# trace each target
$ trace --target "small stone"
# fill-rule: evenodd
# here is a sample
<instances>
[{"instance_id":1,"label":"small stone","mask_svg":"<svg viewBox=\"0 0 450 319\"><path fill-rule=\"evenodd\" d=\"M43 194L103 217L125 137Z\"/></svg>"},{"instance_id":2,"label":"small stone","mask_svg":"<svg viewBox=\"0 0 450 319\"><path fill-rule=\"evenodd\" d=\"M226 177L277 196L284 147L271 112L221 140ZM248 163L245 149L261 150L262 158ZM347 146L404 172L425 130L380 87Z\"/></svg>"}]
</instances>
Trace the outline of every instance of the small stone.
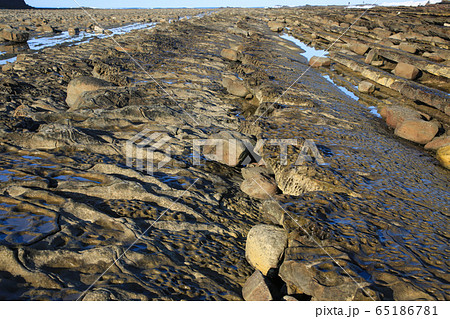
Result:
<instances>
[{"instance_id":1,"label":"small stone","mask_svg":"<svg viewBox=\"0 0 450 319\"><path fill-rule=\"evenodd\" d=\"M98 34L104 34L105 32L105 30L99 26L95 25L93 28L94 32Z\"/></svg>"},{"instance_id":2,"label":"small stone","mask_svg":"<svg viewBox=\"0 0 450 319\"><path fill-rule=\"evenodd\" d=\"M359 55L363 55L371 48L367 45L362 43L352 43L349 45L349 49Z\"/></svg>"},{"instance_id":3,"label":"small stone","mask_svg":"<svg viewBox=\"0 0 450 319\"><path fill-rule=\"evenodd\" d=\"M435 137L433 140L426 144L424 148L427 149L433 150L437 150L442 147L449 145L450 145L450 136L442 136L438 137Z\"/></svg>"},{"instance_id":4,"label":"small stone","mask_svg":"<svg viewBox=\"0 0 450 319\"><path fill-rule=\"evenodd\" d=\"M371 49L373 50L370 50L365 59L365 63L370 64L374 61L378 60L379 56L375 49Z\"/></svg>"},{"instance_id":5,"label":"small stone","mask_svg":"<svg viewBox=\"0 0 450 319\"><path fill-rule=\"evenodd\" d=\"M230 49L223 49L221 52L221 56L226 59L232 61L238 61L238 52L236 50Z\"/></svg>"},{"instance_id":6,"label":"small stone","mask_svg":"<svg viewBox=\"0 0 450 319\"><path fill-rule=\"evenodd\" d=\"M399 62L395 68L394 70L394 74L401 77L411 80L412 80L416 79L420 72L418 68L412 65L401 62Z\"/></svg>"},{"instance_id":7,"label":"small stone","mask_svg":"<svg viewBox=\"0 0 450 319\"><path fill-rule=\"evenodd\" d=\"M249 167L247 168L242 168L241 171L245 179L241 185L240 188L242 191L251 197L259 199L268 199L274 196L277 192L277 185L275 179L269 175L266 169L261 167Z\"/></svg>"},{"instance_id":8,"label":"small stone","mask_svg":"<svg viewBox=\"0 0 450 319\"><path fill-rule=\"evenodd\" d=\"M280 32L284 29L285 25L284 23L277 21L270 21L269 20L268 25L271 31L276 32Z\"/></svg>"},{"instance_id":9,"label":"small stone","mask_svg":"<svg viewBox=\"0 0 450 319\"><path fill-rule=\"evenodd\" d=\"M224 78L222 82L223 85L227 90L230 94L240 97L245 97L250 93L246 86L244 85L243 81L235 80L228 78Z\"/></svg>"},{"instance_id":10,"label":"small stone","mask_svg":"<svg viewBox=\"0 0 450 319\"><path fill-rule=\"evenodd\" d=\"M74 36L79 34L80 32L79 28L70 28L68 29L68 33L70 36Z\"/></svg>"},{"instance_id":11,"label":"small stone","mask_svg":"<svg viewBox=\"0 0 450 319\"><path fill-rule=\"evenodd\" d=\"M281 298L285 301L300 301L294 297L289 295L286 295Z\"/></svg>"},{"instance_id":12,"label":"small stone","mask_svg":"<svg viewBox=\"0 0 450 319\"><path fill-rule=\"evenodd\" d=\"M402 41L406 39L406 37L404 33L400 32L395 34L394 34L389 37L390 39Z\"/></svg>"},{"instance_id":13,"label":"small stone","mask_svg":"<svg viewBox=\"0 0 450 319\"><path fill-rule=\"evenodd\" d=\"M331 59L324 57L320 57L314 56L310 59L309 64L312 67L323 67L321 66L327 67L331 65Z\"/></svg>"},{"instance_id":14,"label":"small stone","mask_svg":"<svg viewBox=\"0 0 450 319\"><path fill-rule=\"evenodd\" d=\"M371 65L376 67L380 67L384 65L384 61L380 61L382 60L378 61L373 61L372 60Z\"/></svg>"},{"instance_id":15,"label":"small stone","mask_svg":"<svg viewBox=\"0 0 450 319\"><path fill-rule=\"evenodd\" d=\"M247 145L243 142L247 140L245 136L240 133L231 131L222 131L218 133L211 135L209 139L207 139L211 141L211 144L205 146L203 150L204 156L210 160L213 160L224 164L233 167L237 166L243 162L246 158L248 154Z\"/></svg>"},{"instance_id":16,"label":"small stone","mask_svg":"<svg viewBox=\"0 0 450 319\"><path fill-rule=\"evenodd\" d=\"M417 49L415 46L407 43L402 43L399 45L399 49L400 49L407 52L414 54L416 53Z\"/></svg>"},{"instance_id":17,"label":"small stone","mask_svg":"<svg viewBox=\"0 0 450 319\"><path fill-rule=\"evenodd\" d=\"M450 169L450 145L449 145L439 148L436 154L436 158L438 159L442 166L443 166L448 169Z\"/></svg>"},{"instance_id":18,"label":"small stone","mask_svg":"<svg viewBox=\"0 0 450 319\"><path fill-rule=\"evenodd\" d=\"M231 43L230 46L231 49L240 52L238 51L242 51L244 50L244 46L243 44L235 43Z\"/></svg>"},{"instance_id":19,"label":"small stone","mask_svg":"<svg viewBox=\"0 0 450 319\"><path fill-rule=\"evenodd\" d=\"M371 31L376 34L380 40L381 39L388 38L390 35L391 37L392 32L388 30L380 28L376 28Z\"/></svg>"},{"instance_id":20,"label":"small stone","mask_svg":"<svg viewBox=\"0 0 450 319\"><path fill-rule=\"evenodd\" d=\"M44 25L40 27L40 29L42 32L49 33L54 33L55 31L55 29L50 25Z\"/></svg>"},{"instance_id":21,"label":"small stone","mask_svg":"<svg viewBox=\"0 0 450 319\"><path fill-rule=\"evenodd\" d=\"M268 199L270 200L265 200L261 206L261 211L264 217L271 221L274 224L278 225L283 226L285 219L285 212L277 201L272 199Z\"/></svg>"},{"instance_id":22,"label":"small stone","mask_svg":"<svg viewBox=\"0 0 450 319\"><path fill-rule=\"evenodd\" d=\"M429 122L418 119L414 120L406 120L401 123L395 130L394 134L405 139L421 144L426 144L434 138L437 133L439 129L437 125L433 122Z\"/></svg>"},{"instance_id":23,"label":"small stone","mask_svg":"<svg viewBox=\"0 0 450 319\"><path fill-rule=\"evenodd\" d=\"M287 235L285 230L276 226L259 224L253 227L248 233L245 252L246 258L251 265L260 271L263 275L267 275L271 269L276 269L278 267L287 244Z\"/></svg>"},{"instance_id":24,"label":"small stone","mask_svg":"<svg viewBox=\"0 0 450 319\"><path fill-rule=\"evenodd\" d=\"M358 86L358 91L364 93L373 93L375 90L375 85L373 83L366 81L362 81Z\"/></svg>"},{"instance_id":25,"label":"small stone","mask_svg":"<svg viewBox=\"0 0 450 319\"><path fill-rule=\"evenodd\" d=\"M262 275L260 271L256 270L247 280L243 286L242 293L244 300L249 301L270 301L274 299L272 295L269 288L269 283L267 279Z\"/></svg>"}]
</instances>

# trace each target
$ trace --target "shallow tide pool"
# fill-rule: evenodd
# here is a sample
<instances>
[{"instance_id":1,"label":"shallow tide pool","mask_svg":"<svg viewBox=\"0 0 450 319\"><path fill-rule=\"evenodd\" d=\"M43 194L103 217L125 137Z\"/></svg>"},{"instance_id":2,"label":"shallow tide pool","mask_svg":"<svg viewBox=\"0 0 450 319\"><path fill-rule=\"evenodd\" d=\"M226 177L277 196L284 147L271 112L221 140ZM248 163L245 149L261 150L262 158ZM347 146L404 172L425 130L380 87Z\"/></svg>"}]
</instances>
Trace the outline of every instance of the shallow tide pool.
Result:
<instances>
[{"instance_id":1,"label":"shallow tide pool","mask_svg":"<svg viewBox=\"0 0 450 319\"><path fill-rule=\"evenodd\" d=\"M287 34L284 34L279 37L292 42L296 44L300 48L306 52L300 54L304 56L309 60L314 56L318 56L321 57L325 56L329 53L324 50L319 50L309 46L292 36ZM359 97L354 93L345 87L339 85L334 82L332 78L328 75L323 75L324 78L338 88L339 90L352 99L359 102ZM382 117L378 114L376 106L370 106L369 109L371 114L375 115L377 117Z\"/></svg>"}]
</instances>

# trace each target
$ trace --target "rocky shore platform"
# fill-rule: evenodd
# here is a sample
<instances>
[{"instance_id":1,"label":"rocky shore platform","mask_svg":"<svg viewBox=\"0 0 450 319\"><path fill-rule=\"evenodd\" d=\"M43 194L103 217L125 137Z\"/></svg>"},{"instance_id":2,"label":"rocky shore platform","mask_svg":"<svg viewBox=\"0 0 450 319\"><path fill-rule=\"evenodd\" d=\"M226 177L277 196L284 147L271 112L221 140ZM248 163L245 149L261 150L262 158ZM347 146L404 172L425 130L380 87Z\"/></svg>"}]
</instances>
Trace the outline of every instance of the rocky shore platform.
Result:
<instances>
[{"instance_id":1,"label":"rocky shore platform","mask_svg":"<svg viewBox=\"0 0 450 319\"><path fill-rule=\"evenodd\" d=\"M0 10L2 47L13 63L3 63L0 82L0 300L450 300L449 269L450 85L450 45L449 2L421 7L375 7L368 10L342 7L311 7L258 9L100 10ZM76 43L57 43L59 34L66 32L71 35L98 34ZM56 44L37 50L23 44L44 37L54 37ZM143 27L118 33L110 30L137 23Z\"/></svg>"}]
</instances>

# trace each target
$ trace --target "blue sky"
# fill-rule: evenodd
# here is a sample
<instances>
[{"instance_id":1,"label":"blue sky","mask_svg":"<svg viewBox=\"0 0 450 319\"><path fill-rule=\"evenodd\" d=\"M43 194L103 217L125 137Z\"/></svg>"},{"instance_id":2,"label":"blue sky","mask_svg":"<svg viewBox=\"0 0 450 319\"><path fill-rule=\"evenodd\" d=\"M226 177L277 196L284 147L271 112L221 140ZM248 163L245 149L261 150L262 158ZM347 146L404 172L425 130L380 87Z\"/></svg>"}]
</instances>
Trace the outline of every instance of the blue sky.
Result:
<instances>
[{"instance_id":1,"label":"blue sky","mask_svg":"<svg viewBox=\"0 0 450 319\"><path fill-rule=\"evenodd\" d=\"M322 5L328 5L332 4L345 5L350 2L351 4L372 3L377 0L290 0L248 0L244 1L240 0L228 0L224 1L216 0L198 0L192 1L170 0L84 0L54 0L25 0L27 4L36 7L78 7L77 2L82 6L104 8L142 7L150 8L161 7L170 7L174 8L179 7L221 7L225 6L240 7L260 7L280 5L303 5L307 4ZM379 2L386 2L389 0L379 0Z\"/></svg>"}]
</instances>

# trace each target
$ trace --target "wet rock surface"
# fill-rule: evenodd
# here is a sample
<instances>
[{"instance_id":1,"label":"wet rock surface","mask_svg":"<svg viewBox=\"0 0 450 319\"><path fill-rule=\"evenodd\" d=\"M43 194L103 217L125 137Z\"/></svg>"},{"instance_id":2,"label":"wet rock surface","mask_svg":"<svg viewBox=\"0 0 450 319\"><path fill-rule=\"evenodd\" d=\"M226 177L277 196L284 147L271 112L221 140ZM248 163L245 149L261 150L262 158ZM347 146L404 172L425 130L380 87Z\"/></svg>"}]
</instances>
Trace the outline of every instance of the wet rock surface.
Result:
<instances>
[{"instance_id":1,"label":"wet rock surface","mask_svg":"<svg viewBox=\"0 0 450 319\"><path fill-rule=\"evenodd\" d=\"M156 21L157 25L72 46L49 47L36 54L22 54L0 74L0 241L0 275L0 299L65 300L321 300L449 300L448 273L448 214L449 190L448 145L438 145L438 160L421 146L396 136L393 129L370 112L367 106L406 106L409 111L388 107L394 128L414 119L437 127L436 138L448 135L445 69L438 76L432 67L422 67L424 57L413 61L423 74L413 82L392 75L395 56L372 46L373 40L400 43L404 38L414 42L418 54L430 52L448 60L448 35L439 25L442 16L436 15L432 34L417 26L413 35L401 22L387 31L376 18L391 19L391 9L378 8L370 12L335 47L331 68L310 68L303 50L277 33L285 31L306 42L323 48L361 12L356 9L303 8L223 9L189 19L178 18L203 12L194 10L125 10L123 22L115 10L97 13L104 26L125 24L134 18L140 22ZM93 77L109 84L82 91L75 109L66 103L69 83L80 77ZM78 10L56 11L37 22L30 13L30 22L62 29L63 23L55 17L80 15L74 28L86 22ZM204 144L217 139L224 141L226 157L194 156L197 140ZM266 197L258 197L249 191L255 184L241 190L244 181L259 179L270 187ZM378 50L372 62L382 60L385 71L367 63L355 51L368 55L374 48ZM378 84L369 96L356 88L365 77ZM359 100L347 96L336 84L352 83ZM288 145L284 163L279 144L266 142L279 139L296 140ZM443 10L436 5L403 14L407 17ZM262 239L248 241L254 227L264 227ZM155 167L138 154L151 152ZM267 256L258 244L270 244L272 254ZM349 51L350 38L362 42ZM248 253L256 255L256 261L247 262ZM218 149L209 148L210 156Z\"/></svg>"}]
</instances>

